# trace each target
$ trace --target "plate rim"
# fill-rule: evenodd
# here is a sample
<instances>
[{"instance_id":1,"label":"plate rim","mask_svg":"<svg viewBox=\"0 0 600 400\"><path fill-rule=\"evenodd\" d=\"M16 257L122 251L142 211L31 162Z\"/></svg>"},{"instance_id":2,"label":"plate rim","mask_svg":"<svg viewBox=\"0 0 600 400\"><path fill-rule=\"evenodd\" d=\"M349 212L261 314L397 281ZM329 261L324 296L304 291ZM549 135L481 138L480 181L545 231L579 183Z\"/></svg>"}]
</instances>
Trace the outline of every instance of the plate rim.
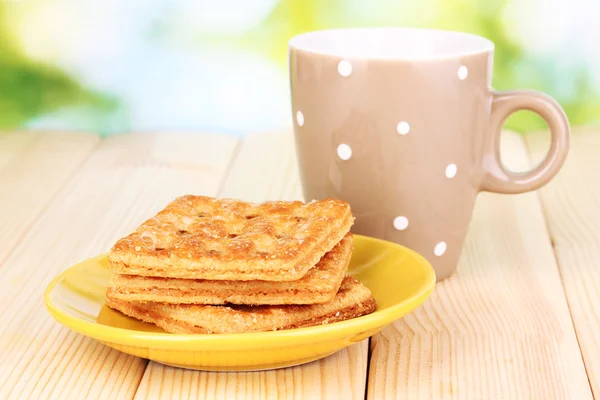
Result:
<instances>
[{"instance_id":1,"label":"plate rim","mask_svg":"<svg viewBox=\"0 0 600 400\"><path fill-rule=\"evenodd\" d=\"M85 259L61 271L47 286L44 293L44 304L50 315L58 322L71 330L97 340L127 346L152 348L164 350L191 350L190 346L208 347L212 350L231 351L253 347L276 347L281 340L302 338L303 342L318 343L330 341L332 335L338 338L361 336L370 331L376 332L399 318L410 304L411 311L421 306L433 291L436 285L436 275L431 264L424 256L405 246L389 241L368 236L355 234L354 237L367 242L377 242L398 248L418 260L426 274L424 282L413 295L383 311L378 311L359 317L330 324L276 331L200 335L196 334L180 334L140 331L110 326L84 320L64 312L51 300L51 293L67 272L91 260L107 257L105 253Z\"/></svg>"}]
</instances>

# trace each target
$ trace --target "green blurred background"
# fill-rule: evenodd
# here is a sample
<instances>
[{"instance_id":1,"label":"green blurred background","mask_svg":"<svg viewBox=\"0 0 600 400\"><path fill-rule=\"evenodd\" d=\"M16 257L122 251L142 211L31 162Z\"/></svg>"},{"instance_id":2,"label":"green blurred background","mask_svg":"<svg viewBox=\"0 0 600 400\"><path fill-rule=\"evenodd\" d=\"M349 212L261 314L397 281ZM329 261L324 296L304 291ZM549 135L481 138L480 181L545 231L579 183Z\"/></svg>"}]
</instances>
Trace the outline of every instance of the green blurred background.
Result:
<instances>
[{"instance_id":1,"label":"green blurred background","mask_svg":"<svg viewBox=\"0 0 600 400\"><path fill-rule=\"evenodd\" d=\"M496 42L493 86L498 90L524 88L541 90L556 98L566 110L572 125L599 125L600 118L600 2L589 0L512 0L490 1L465 0L453 1L431 0L416 1L390 0L357 1L353 0L263 0L183 1L0 0L0 128L4 131L19 129L60 129L93 131L106 136L130 131L173 130L213 131L239 135L254 131L290 129L289 90L287 79L287 40L297 33L325 28L366 26L403 26L448 29L480 34ZM510 118L506 126L520 132L544 129L545 123L531 113L521 112Z\"/></svg>"}]
</instances>

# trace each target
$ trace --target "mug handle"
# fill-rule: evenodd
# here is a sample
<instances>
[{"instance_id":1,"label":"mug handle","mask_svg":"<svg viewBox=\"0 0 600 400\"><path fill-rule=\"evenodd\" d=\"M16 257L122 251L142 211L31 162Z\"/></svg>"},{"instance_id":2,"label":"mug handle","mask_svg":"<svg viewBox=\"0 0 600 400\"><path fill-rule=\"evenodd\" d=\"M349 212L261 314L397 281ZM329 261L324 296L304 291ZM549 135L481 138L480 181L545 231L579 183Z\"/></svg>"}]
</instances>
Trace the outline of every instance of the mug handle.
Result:
<instances>
[{"instance_id":1,"label":"mug handle","mask_svg":"<svg viewBox=\"0 0 600 400\"><path fill-rule=\"evenodd\" d=\"M540 92L527 90L516 90L518 91L493 92L490 123L490 134L488 145L485 150L483 161L484 174L481 186L482 191L510 194L522 193L538 189L552 179L561 168L567 156L569 145L569 125L567 117L561 106L552 98ZM551 135L551 145L545 160L534 169L523 173L508 172L502 165L500 154L500 137L503 125L510 114L521 110L530 110L541 116L547 122Z\"/></svg>"}]
</instances>

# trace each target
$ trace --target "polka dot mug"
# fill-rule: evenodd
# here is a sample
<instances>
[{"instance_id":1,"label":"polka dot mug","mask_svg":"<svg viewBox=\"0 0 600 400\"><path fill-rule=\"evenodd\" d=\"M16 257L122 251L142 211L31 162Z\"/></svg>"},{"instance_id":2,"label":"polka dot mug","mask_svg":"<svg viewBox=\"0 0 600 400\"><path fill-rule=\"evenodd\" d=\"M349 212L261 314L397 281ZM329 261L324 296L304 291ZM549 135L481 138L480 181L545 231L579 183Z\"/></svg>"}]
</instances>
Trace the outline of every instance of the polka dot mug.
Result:
<instances>
[{"instance_id":1,"label":"polka dot mug","mask_svg":"<svg viewBox=\"0 0 600 400\"><path fill-rule=\"evenodd\" d=\"M484 191L503 193L519 193L537 189L549 181L561 168L568 150L569 125L564 112L558 103L543 93L528 91L496 92L491 87L494 44L486 38L459 32L404 28L357 28L308 32L292 38L289 43L289 66L295 136L302 186L306 200L333 197L348 200L356 218L353 232L396 242L419 252L431 262L439 280L450 276L456 268L473 209L477 193ZM534 169L521 175L503 168L499 153L499 139L502 126L508 115L520 110L531 110L547 121L553 141L546 159Z\"/></svg>"}]
</instances>

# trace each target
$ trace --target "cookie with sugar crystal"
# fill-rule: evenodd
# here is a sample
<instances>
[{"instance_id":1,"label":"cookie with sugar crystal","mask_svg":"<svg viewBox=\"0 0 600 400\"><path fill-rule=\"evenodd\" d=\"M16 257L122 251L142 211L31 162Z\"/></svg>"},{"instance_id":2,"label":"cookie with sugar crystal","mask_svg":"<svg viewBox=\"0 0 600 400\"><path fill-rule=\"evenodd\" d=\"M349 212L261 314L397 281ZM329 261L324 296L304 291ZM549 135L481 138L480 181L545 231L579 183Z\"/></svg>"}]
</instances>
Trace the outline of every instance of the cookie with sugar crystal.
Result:
<instances>
[{"instance_id":1,"label":"cookie with sugar crystal","mask_svg":"<svg viewBox=\"0 0 600 400\"><path fill-rule=\"evenodd\" d=\"M337 322L354 318L374 312L376 308L376 302L368 288L352 277L346 276L343 280L339 290L331 301L319 304L303 305L261 305L255 306L239 305L231 306L128 302L107 296L107 306L129 316L158 326L169 333L198 334L238 333L281 330L306 327Z\"/></svg>"},{"instance_id":2,"label":"cookie with sugar crystal","mask_svg":"<svg viewBox=\"0 0 600 400\"><path fill-rule=\"evenodd\" d=\"M354 221L349 204L345 201L334 199L319 200L306 204L299 201L273 201L256 204L233 199L219 199L203 196L185 195L174 200L154 216L143 223L133 232L117 241L108 254L109 265L116 274L192 279L233 280L296 281L303 276L349 232Z\"/></svg>"},{"instance_id":3,"label":"cookie with sugar crystal","mask_svg":"<svg viewBox=\"0 0 600 400\"><path fill-rule=\"evenodd\" d=\"M349 232L333 249L324 255L322 259L301 278L296 281L264 281L254 280L250 281L206 280L149 277L113 274L109 283L108 289L112 298L125 301L152 302L160 302L178 304L242 304L253 305L268 304L272 305L287 304L310 304L323 303L333 299L339 288L350 261L353 249L353 236Z\"/></svg>"}]
</instances>

